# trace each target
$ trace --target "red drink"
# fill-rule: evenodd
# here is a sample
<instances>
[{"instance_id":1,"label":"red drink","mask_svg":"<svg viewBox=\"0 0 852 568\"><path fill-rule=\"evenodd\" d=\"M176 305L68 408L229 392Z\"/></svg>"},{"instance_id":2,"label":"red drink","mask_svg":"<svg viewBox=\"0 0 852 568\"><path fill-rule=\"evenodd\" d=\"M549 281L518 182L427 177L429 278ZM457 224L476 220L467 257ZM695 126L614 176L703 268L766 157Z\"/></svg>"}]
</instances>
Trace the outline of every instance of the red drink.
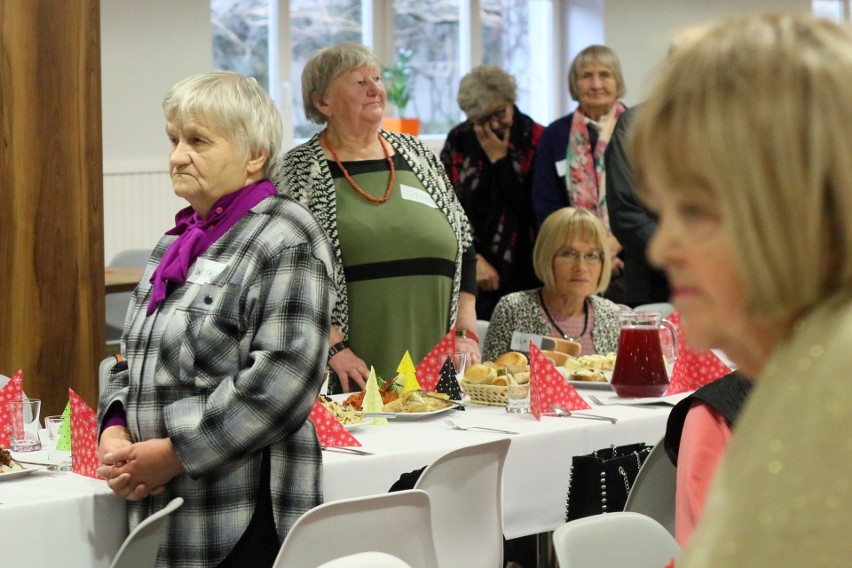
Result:
<instances>
[{"instance_id":1,"label":"red drink","mask_svg":"<svg viewBox=\"0 0 852 568\"><path fill-rule=\"evenodd\" d=\"M659 331L656 326L641 326L637 327L623 327L621 330L616 363L611 382L617 396L626 398L649 397L657 397L663 394L668 384L668 377L661 349Z\"/></svg>"}]
</instances>

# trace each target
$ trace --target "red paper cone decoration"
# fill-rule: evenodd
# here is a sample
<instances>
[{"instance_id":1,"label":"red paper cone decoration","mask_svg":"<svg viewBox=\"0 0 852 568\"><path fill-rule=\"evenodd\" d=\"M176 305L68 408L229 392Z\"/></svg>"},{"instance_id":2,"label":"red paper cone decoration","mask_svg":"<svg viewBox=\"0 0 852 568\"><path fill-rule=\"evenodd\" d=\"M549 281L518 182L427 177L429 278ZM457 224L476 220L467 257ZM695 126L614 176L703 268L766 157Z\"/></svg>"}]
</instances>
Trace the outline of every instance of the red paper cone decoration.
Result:
<instances>
[{"instance_id":1,"label":"red paper cone decoration","mask_svg":"<svg viewBox=\"0 0 852 568\"><path fill-rule=\"evenodd\" d=\"M697 351L688 346L683 335L679 313L675 312L667 319L674 324L678 332L679 356L675 362L665 395L672 395L697 389L731 372L730 368L726 365L712 351Z\"/></svg>"},{"instance_id":2,"label":"red paper cone decoration","mask_svg":"<svg viewBox=\"0 0 852 568\"><path fill-rule=\"evenodd\" d=\"M98 479L102 479L96 472L98 464L97 447L97 439L98 429L96 412L70 388L69 390L71 409L71 437L72 471L81 475Z\"/></svg>"},{"instance_id":3,"label":"red paper cone decoration","mask_svg":"<svg viewBox=\"0 0 852 568\"><path fill-rule=\"evenodd\" d=\"M23 397L23 375L22 370L19 370L0 391L0 447L8 450L12 431L12 418L9 412L8 403L14 400L21 400Z\"/></svg>"},{"instance_id":4,"label":"red paper cone decoration","mask_svg":"<svg viewBox=\"0 0 852 568\"><path fill-rule=\"evenodd\" d=\"M550 405L555 404L568 411L587 409L591 408L576 390L541 352L541 350L530 342L530 404L531 410L536 419L540 420L543 412L551 412Z\"/></svg>"},{"instance_id":5,"label":"red paper cone decoration","mask_svg":"<svg viewBox=\"0 0 852 568\"><path fill-rule=\"evenodd\" d=\"M314 424L320 444L326 446L361 446L360 442L350 434L334 415L317 399L310 413L309 418Z\"/></svg>"},{"instance_id":6,"label":"red paper cone decoration","mask_svg":"<svg viewBox=\"0 0 852 568\"><path fill-rule=\"evenodd\" d=\"M416 373L417 379L422 389L427 392L435 392L438 383L440 378L440 371L447 357L452 357L455 350L455 331L451 329L421 361L416 368Z\"/></svg>"}]
</instances>

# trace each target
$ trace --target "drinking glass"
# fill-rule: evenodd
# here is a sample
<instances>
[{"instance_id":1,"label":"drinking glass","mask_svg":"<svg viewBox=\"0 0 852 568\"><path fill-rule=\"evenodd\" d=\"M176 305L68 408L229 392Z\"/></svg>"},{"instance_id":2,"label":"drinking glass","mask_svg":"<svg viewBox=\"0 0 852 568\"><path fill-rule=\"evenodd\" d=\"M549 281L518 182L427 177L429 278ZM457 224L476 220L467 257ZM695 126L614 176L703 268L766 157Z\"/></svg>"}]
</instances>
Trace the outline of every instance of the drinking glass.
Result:
<instances>
[{"instance_id":1,"label":"drinking glass","mask_svg":"<svg viewBox=\"0 0 852 568\"><path fill-rule=\"evenodd\" d=\"M468 363L468 352L455 352L453 355L453 364L456 374L456 379L463 398L465 395L461 382L464 376Z\"/></svg>"},{"instance_id":2,"label":"drinking glass","mask_svg":"<svg viewBox=\"0 0 852 568\"><path fill-rule=\"evenodd\" d=\"M71 450L61 450L57 449L60 436L59 435L60 428L65 419L62 415L53 415L45 418L45 426L48 438L49 448L48 461L52 464L50 469L56 471L71 471Z\"/></svg>"},{"instance_id":3,"label":"drinking glass","mask_svg":"<svg viewBox=\"0 0 852 568\"><path fill-rule=\"evenodd\" d=\"M507 395L506 412L517 414L526 414L531 412L530 403L530 383L524 384L509 384L507 387ZM526 366L506 366L506 374L513 376L517 373L526 372Z\"/></svg>"},{"instance_id":4,"label":"drinking glass","mask_svg":"<svg viewBox=\"0 0 852 568\"><path fill-rule=\"evenodd\" d=\"M12 422L12 430L10 440L10 450L17 452L29 452L41 450L41 444L38 434L41 399L28 399L26 400L13 400L8 403L9 414Z\"/></svg>"}]
</instances>

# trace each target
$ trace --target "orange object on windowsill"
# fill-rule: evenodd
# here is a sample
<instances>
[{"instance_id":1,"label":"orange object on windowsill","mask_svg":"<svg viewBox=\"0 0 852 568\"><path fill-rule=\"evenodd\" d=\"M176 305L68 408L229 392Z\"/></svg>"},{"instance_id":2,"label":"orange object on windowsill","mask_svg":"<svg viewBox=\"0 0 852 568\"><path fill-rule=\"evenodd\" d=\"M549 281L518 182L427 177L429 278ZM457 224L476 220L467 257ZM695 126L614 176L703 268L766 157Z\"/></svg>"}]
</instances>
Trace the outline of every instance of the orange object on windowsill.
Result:
<instances>
[{"instance_id":1,"label":"orange object on windowsill","mask_svg":"<svg viewBox=\"0 0 852 568\"><path fill-rule=\"evenodd\" d=\"M416 118L408 118L386 117L382 119L382 127L384 130L408 134L415 136L419 135L420 125L420 119Z\"/></svg>"}]
</instances>

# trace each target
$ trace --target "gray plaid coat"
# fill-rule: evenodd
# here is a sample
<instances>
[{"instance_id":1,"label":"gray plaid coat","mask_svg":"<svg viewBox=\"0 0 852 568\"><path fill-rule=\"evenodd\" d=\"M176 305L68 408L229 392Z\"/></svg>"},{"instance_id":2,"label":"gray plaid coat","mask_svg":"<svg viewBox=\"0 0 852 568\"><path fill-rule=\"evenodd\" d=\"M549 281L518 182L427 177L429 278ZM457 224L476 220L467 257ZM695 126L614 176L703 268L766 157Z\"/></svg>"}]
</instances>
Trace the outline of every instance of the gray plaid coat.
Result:
<instances>
[{"instance_id":1,"label":"gray plaid coat","mask_svg":"<svg viewBox=\"0 0 852 568\"><path fill-rule=\"evenodd\" d=\"M170 516L167 536L159 554L157 567L211 567L221 562L246 530L254 509L263 449L269 448L271 459L271 491L275 521L281 541L300 514L321 503L321 455L314 428L307 418L320 387L325 366L332 309L334 302L331 252L322 229L304 207L287 196L276 195L261 201L200 257L221 264L223 270L208 283L188 282L176 288L149 318L145 314L152 288L149 278L174 236L164 236L156 247L130 303L121 346L129 365L128 370L114 374L100 401L100 416L114 401L123 404L133 440L169 437L187 473L172 480L163 494L128 504L131 529L176 496L184 497L185 505Z\"/></svg>"}]
</instances>

